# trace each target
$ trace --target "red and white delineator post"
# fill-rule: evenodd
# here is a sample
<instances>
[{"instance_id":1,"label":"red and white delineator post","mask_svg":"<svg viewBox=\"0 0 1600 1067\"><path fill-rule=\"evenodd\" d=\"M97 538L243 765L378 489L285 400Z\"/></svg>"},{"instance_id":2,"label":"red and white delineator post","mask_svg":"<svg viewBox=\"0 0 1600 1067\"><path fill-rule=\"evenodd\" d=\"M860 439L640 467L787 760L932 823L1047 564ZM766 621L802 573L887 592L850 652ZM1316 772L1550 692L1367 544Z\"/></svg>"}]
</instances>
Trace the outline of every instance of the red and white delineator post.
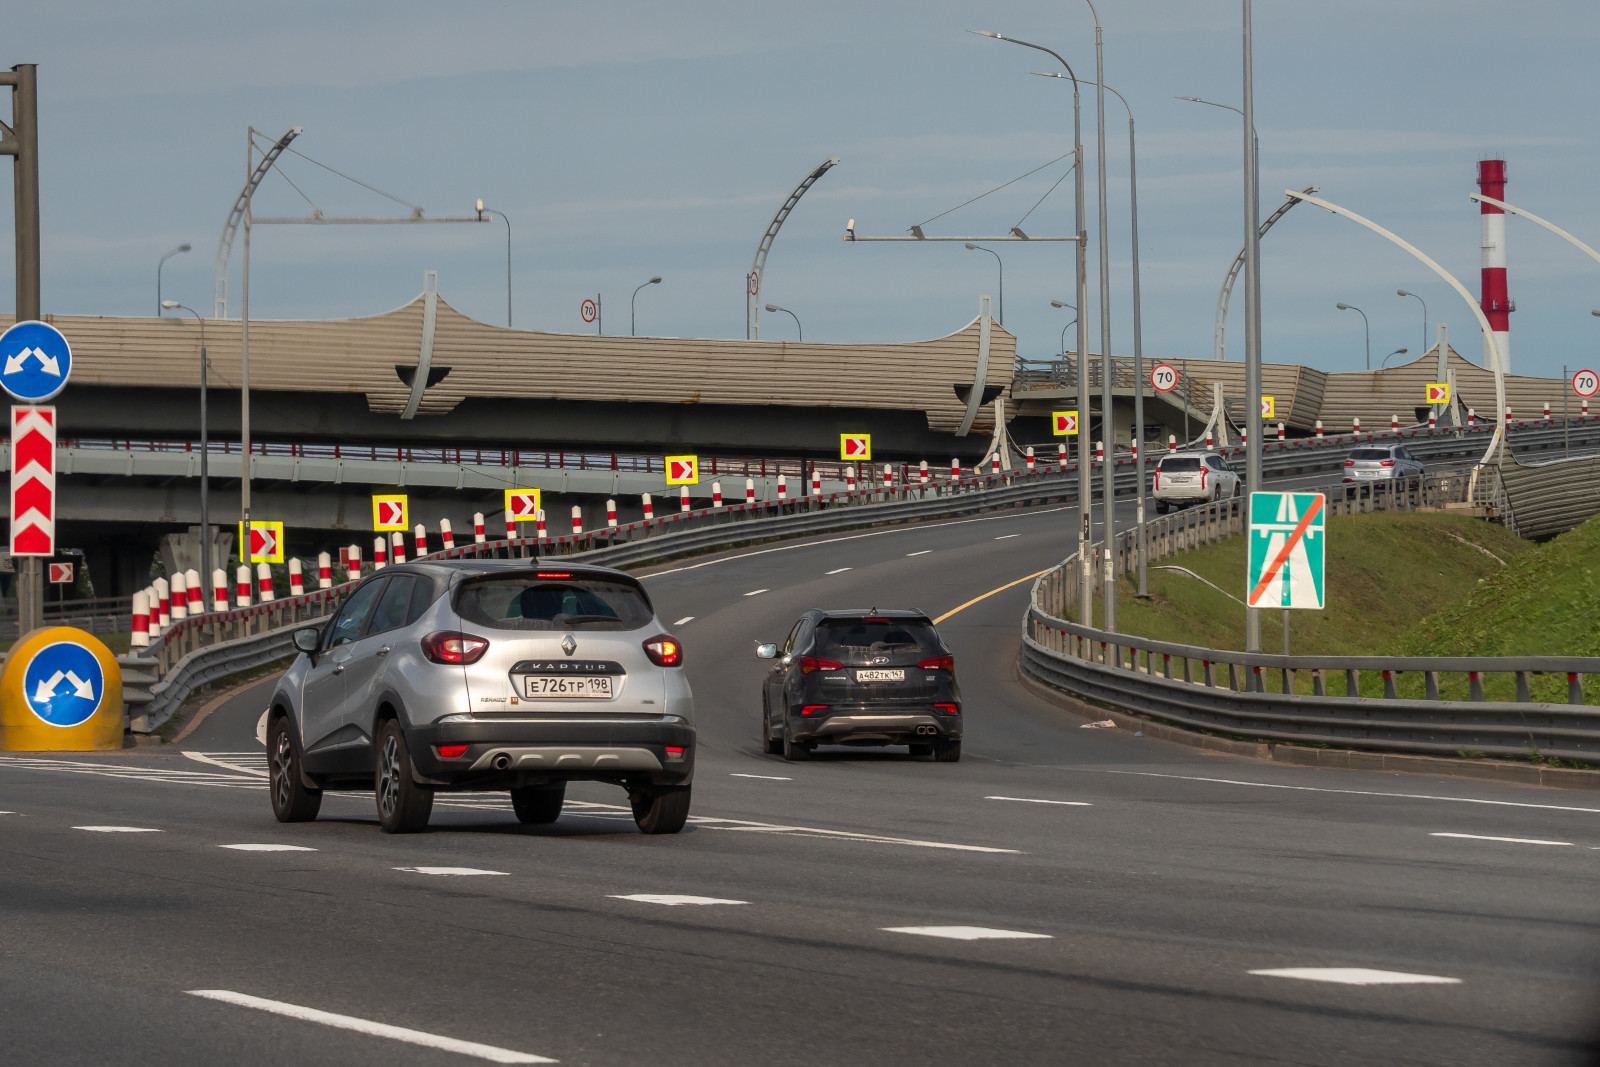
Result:
<instances>
[{"instance_id":1,"label":"red and white delineator post","mask_svg":"<svg viewBox=\"0 0 1600 1067\"><path fill-rule=\"evenodd\" d=\"M392 563L401 564L406 562L406 554L405 535L403 531L393 531L391 535L392 539Z\"/></svg>"},{"instance_id":2,"label":"red and white delineator post","mask_svg":"<svg viewBox=\"0 0 1600 1067\"><path fill-rule=\"evenodd\" d=\"M689 489L687 485L682 485L679 487L680 493L680 513L685 514L689 513L692 507Z\"/></svg>"},{"instance_id":3,"label":"red and white delineator post","mask_svg":"<svg viewBox=\"0 0 1600 1067\"><path fill-rule=\"evenodd\" d=\"M237 607L248 607L252 605L252 593L251 572L249 566L241 563L236 570L235 581L235 599Z\"/></svg>"},{"instance_id":4,"label":"red and white delineator post","mask_svg":"<svg viewBox=\"0 0 1600 1067\"><path fill-rule=\"evenodd\" d=\"M323 552L318 555L318 589L329 589L332 585L332 567L330 553Z\"/></svg>"},{"instance_id":5,"label":"red and white delineator post","mask_svg":"<svg viewBox=\"0 0 1600 1067\"><path fill-rule=\"evenodd\" d=\"M143 591L133 593L131 608L131 625L130 648L147 648L150 643L150 624L148 594Z\"/></svg>"},{"instance_id":6,"label":"red and white delineator post","mask_svg":"<svg viewBox=\"0 0 1600 1067\"><path fill-rule=\"evenodd\" d=\"M577 505L573 505L571 509L571 514L572 532L575 538L583 535L583 519L581 506Z\"/></svg>"},{"instance_id":7,"label":"red and white delineator post","mask_svg":"<svg viewBox=\"0 0 1600 1067\"><path fill-rule=\"evenodd\" d=\"M483 513L474 513L474 543L479 544L486 543L485 520Z\"/></svg>"},{"instance_id":8,"label":"red and white delineator post","mask_svg":"<svg viewBox=\"0 0 1600 1067\"><path fill-rule=\"evenodd\" d=\"M212 575L213 601L213 612L226 612L229 607L227 573L221 568L215 568Z\"/></svg>"},{"instance_id":9,"label":"red and white delineator post","mask_svg":"<svg viewBox=\"0 0 1600 1067\"><path fill-rule=\"evenodd\" d=\"M287 563L290 591L292 597L302 596L304 592L303 579L303 567L298 557L291 557Z\"/></svg>"},{"instance_id":10,"label":"red and white delineator post","mask_svg":"<svg viewBox=\"0 0 1600 1067\"><path fill-rule=\"evenodd\" d=\"M380 535L374 539L373 550L373 570L377 571L385 568L388 563L388 543L386 538Z\"/></svg>"},{"instance_id":11,"label":"red and white delineator post","mask_svg":"<svg viewBox=\"0 0 1600 1067\"><path fill-rule=\"evenodd\" d=\"M722 490L720 481L713 481L713 509L721 509L723 506Z\"/></svg>"},{"instance_id":12,"label":"red and white delineator post","mask_svg":"<svg viewBox=\"0 0 1600 1067\"><path fill-rule=\"evenodd\" d=\"M347 576L349 581L358 581L361 576L361 548L357 545L353 544L348 547L347 554Z\"/></svg>"},{"instance_id":13,"label":"red and white delineator post","mask_svg":"<svg viewBox=\"0 0 1600 1067\"><path fill-rule=\"evenodd\" d=\"M441 518L439 523L441 543L442 550L448 552L454 548L454 541L452 524L448 518Z\"/></svg>"},{"instance_id":14,"label":"red and white delineator post","mask_svg":"<svg viewBox=\"0 0 1600 1067\"><path fill-rule=\"evenodd\" d=\"M257 564L257 579L260 602L264 604L275 600L271 570L270 565L264 561Z\"/></svg>"},{"instance_id":15,"label":"red and white delineator post","mask_svg":"<svg viewBox=\"0 0 1600 1067\"><path fill-rule=\"evenodd\" d=\"M170 584L170 591L171 599L169 613L173 621L187 619L187 585L185 575L181 572L175 572L172 576Z\"/></svg>"},{"instance_id":16,"label":"red and white delineator post","mask_svg":"<svg viewBox=\"0 0 1600 1067\"><path fill-rule=\"evenodd\" d=\"M643 521L648 524L653 521L654 517L653 503L651 494L645 492L642 496L642 505Z\"/></svg>"},{"instance_id":17,"label":"red and white delineator post","mask_svg":"<svg viewBox=\"0 0 1600 1067\"><path fill-rule=\"evenodd\" d=\"M618 524L617 513L615 500L608 498L606 502L608 530L613 531L617 530Z\"/></svg>"},{"instance_id":18,"label":"red and white delineator post","mask_svg":"<svg viewBox=\"0 0 1600 1067\"><path fill-rule=\"evenodd\" d=\"M205 614L203 589L203 585L197 570L189 569L184 572L187 589L188 610L191 617L198 617Z\"/></svg>"}]
</instances>

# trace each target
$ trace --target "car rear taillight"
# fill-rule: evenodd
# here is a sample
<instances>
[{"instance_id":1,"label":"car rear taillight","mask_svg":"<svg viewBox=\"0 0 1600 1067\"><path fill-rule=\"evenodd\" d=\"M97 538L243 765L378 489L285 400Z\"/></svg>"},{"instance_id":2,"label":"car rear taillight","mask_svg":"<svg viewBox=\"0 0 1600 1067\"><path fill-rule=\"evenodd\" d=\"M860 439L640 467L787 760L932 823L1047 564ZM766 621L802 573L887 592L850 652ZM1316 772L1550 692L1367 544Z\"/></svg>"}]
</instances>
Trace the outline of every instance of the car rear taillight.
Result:
<instances>
[{"instance_id":1,"label":"car rear taillight","mask_svg":"<svg viewBox=\"0 0 1600 1067\"><path fill-rule=\"evenodd\" d=\"M469 746L465 744L458 745L446 745L434 746L439 757L446 759L457 759L463 757L466 753Z\"/></svg>"},{"instance_id":2,"label":"car rear taillight","mask_svg":"<svg viewBox=\"0 0 1600 1067\"><path fill-rule=\"evenodd\" d=\"M952 714L958 714L959 710L958 706L953 704L935 704L934 707L936 711Z\"/></svg>"},{"instance_id":3,"label":"car rear taillight","mask_svg":"<svg viewBox=\"0 0 1600 1067\"><path fill-rule=\"evenodd\" d=\"M837 661L807 656L803 656L799 660L802 674L839 670L843 669L843 664Z\"/></svg>"},{"instance_id":4,"label":"car rear taillight","mask_svg":"<svg viewBox=\"0 0 1600 1067\"><path fill-rule=\"evenodd\" d=\"M487 640L458 632L443 631L430 634L422 639L421 646L426 657L437 664L462 665L472 664L482 657L489 645Z\"/></svg>"},{"instance_id":5,"label":"car rear taillight","mask_svg":"<svg viewBox=\"0 0 1600 1067\"><path fill-rule=\"evenodd\" d=\"M1385 460L1380 462L1380 466L1386 468L1395 467L1395 460Z\"/></svg>"},{"instance_id":6,"label":"car rear taillight","mask_svg":"<svg viewBox=\"0 0 1600 1067\"><path fill-rule=\"evenodd\" d=\"M681 746L665 746L664 749L666 759L671 760L683 760L685 757L685 749Z\"/></svg>"},{"instance_id":7,"label":"car rear taillight","mask_svg":"<svg viewBox=\"0 0 1600 1067\"><path fill-rule=\"evenodd\" d=\"M919 669L932 670L940 670L953 672L954 668L953 655L944 655L920 661L917 665Z\"/></svg>"},{"instance_id":8,"label":"car rear taillight","mask_svg":"<svg viewBox=\"0 0 1600 1067\"><path fill-rule=\"evenodd\" d=\"M804 705L801 710L801 715L811 715L821 711L827 710L829 706L825 705Z\"/></svg>"},{"instance_id":9,"label":"car rear taillight","mask_svg":"<svg viewBox=\"0 0 1600 1067\"><path fill-rule=\"evenodd\" d=\"M660 667L681 667L683 663L683 649L681 643L672 635L661 635L643 642L643 648L651 662Z\"/></svg>"},{"instance_id":10,"label":"car rear taillight","mask_svg":"<svg viewBox=\"0 0 1600 1067\"><path fill-rule=\"evenodd\" d=\"M1344 461L1344 466L1348 467L1352 467L1355 465L1353 460L1348 459Z\"/></svg>"},{"instance_id":11,"label":"car rear taillight","mask_svg":"<svg viewBox=\"0 0 1600 1067\"><path fill-rule=\"evenodd\" d=\"M562 572L544 572L540 571L537 576L540 578L568 579L572 577L572 573Z\"/></svg>"},{"instance_id":12,"label":"car rear taillight","mask_svg":"<svg viewBox=\"0 0 1600 1067\"><path fill-rule=\"evenodd\" d=\"M1205 487L1205 483L1207 468L1202 465L1200 469L1200 487L1203 491Z\"/></svg>"}]
</instances>

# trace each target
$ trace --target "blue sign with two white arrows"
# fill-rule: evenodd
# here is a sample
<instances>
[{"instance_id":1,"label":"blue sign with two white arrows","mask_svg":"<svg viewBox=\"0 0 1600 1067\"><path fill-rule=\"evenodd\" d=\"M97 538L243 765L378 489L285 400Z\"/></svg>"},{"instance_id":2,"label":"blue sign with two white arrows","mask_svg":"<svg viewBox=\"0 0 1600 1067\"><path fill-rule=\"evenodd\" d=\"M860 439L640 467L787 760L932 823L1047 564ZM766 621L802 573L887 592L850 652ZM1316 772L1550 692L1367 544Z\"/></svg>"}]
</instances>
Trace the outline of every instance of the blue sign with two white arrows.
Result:
<instances>
[{"instance_id":1,"label":"blue sign with two white arrows","mask_svg":"<svg viewBox=\"0 0 1600 1067\"><path fill-rule=\"evenodd\" d=\"M34 654L25 671L23 680L24 696L34 714L47 723L61 727L77 726L88 720L99 707L104 691L104 674L99 660L88 648L74 642L64 641L47 645Z\"/></svg>"},{"instance_id":2,"label":"blue sign with two white arrows","mask_svg":"<svg viewBox=\"0 0 1600 1067\"><path fill-rule=\"evenodd\" d=\"M64 388L70 375L72 362L70 346L61 332L50 324L34 320L17 322L0 336L0 386L15 399L25 404L41 403L52 398Z\"/></svg>"}]
</instances>

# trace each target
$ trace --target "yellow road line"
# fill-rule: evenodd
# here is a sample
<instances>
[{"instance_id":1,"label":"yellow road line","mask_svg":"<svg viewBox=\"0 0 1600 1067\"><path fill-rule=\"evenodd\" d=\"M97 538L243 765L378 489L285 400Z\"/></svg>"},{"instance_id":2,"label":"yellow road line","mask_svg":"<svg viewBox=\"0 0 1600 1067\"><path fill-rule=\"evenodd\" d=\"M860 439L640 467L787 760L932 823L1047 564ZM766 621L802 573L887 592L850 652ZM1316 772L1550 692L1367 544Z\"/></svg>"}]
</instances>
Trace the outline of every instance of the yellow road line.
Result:
<instances>
[{"instance_id":1,"label":"yellow road line","mask_svg":"<svg viewBox=\"0 0 1600 1067\"><path fill-rule=\"evenodd\" d=\"M942 622L961 611L987 598L1023 583L1037 578L1055 569L1051 567L1015 580L984 593L935 618L932 622L936 625Z\"/></svg>"}]
</instances>

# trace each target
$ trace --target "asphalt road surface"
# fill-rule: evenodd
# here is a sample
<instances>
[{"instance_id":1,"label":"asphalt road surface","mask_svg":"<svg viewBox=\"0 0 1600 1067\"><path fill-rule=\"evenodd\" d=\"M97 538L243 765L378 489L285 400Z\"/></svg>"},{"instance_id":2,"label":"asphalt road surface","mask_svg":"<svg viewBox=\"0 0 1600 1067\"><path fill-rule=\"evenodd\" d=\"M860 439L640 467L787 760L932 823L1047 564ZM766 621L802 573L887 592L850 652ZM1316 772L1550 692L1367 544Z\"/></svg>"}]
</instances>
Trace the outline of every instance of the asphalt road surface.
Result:
<instances>
[{"instance_id":1,"label":"asphalt road surface","mask_svg":"<svg viewBox=\"0 0 1600 1067\"><path fill-rule=\"evenodd\" d=\"M1074 512L1041 509L762 547L656 569L646 580L661 617L684 641L701 721L692 823L677 837L639 836L617 788L578 784L554 826L520 827L501 794L442 796L425 835L381 835L370 795L329 795L317 823L281 826L270 815L258 728L271 679L230 698L178 745L108 754L0 757L0 1023L6 1064L198 1063L931 1064L1558 1064L1591 1062L1600 998L1596 964L1600 794L1380 773L1298 768L1208 754L1085 723L1029 693L1016 678L1018 631L1032 576L1067 554ZM968 718L963 762L940 765L896 750L828 749L799 764L761 753L758 640L781 640L799 611L811 607L919 607L937 616L956 657Z\"/></svg>"}]
</instances>

